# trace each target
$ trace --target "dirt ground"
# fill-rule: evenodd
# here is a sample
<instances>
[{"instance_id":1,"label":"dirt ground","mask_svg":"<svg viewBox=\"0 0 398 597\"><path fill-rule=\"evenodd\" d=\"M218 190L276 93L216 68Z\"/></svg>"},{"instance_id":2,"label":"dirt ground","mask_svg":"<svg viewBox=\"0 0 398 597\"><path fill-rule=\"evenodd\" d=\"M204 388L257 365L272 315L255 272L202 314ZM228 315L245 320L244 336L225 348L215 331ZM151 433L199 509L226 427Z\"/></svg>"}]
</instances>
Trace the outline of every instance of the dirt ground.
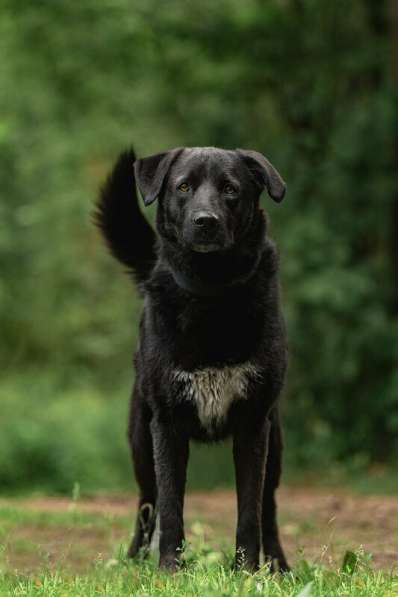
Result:
<instances>
[{"instance_id":1,"label":"dirt ground","mask_svg":"<svg viewBox=\"0 0 398 597\"><path fill-rule=\"evenodd\" d=\"M301 556L312 562L336 566L340 565L346 549L355 550L361 547L372 555L372 562L375 567L388 570L398 566L398 497L363 497L337 491L312 489L285 488L279 491L279 505L281 537L290 560L293 564ZM25 500L18 500L17 507L25 511L41 513L67 513L72 511L95 515L94 523L82 527L66 523L62 525L33 523L13 526L6 537L5 551L8 564L12 569L22 572L29 572L45 562L50 568L62 566L80 571L96 561L115 557L115 546L127 541L130 518L132 523L135 504L133 498L127 496L113 497L106 496L88 500L81 500L77 504L66 498L36 498ZM220 542L233 541L236 514L235 495L229 491L203 493L192 493L187 496L185 512L188 541L199 536L215 550ZM1 505L16 505L13 501L2 500ZM107 521L107 525L98 524L102 518Z\"/></svg>"}]
</instances>

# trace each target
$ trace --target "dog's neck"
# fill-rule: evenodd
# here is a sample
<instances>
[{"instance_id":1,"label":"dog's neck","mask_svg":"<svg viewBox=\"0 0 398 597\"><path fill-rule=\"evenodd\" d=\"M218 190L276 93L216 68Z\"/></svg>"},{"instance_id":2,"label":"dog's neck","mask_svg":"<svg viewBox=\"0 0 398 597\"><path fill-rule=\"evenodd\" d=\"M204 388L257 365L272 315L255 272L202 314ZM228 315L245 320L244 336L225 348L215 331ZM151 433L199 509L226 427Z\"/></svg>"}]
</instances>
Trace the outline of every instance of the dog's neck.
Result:
<instances>
[{"instance_id":1,"label":"dog's neck","mask_svg":"<svg viewBox=\"0 0 398 597\"><path fill-rule=\"evenodd\" d=\"M229 290L242 285L250 279L255 272L255 267L246 278L232 281L228 283L222 283L220 284L208 282L197 278L191 275L187 275L184 271L170 267L170 271L175 282L180 288L192 295L203 297L214 297L219 296L225 293Z\"/></svg>"},{"instance_id":2,"label":"dog's neck","mask_svg":"<svg viewBox=\"0 0 398 597\"><path fill-rule=\"evenodd\" d=\"M185 291L193 295L207 297L218 296L226 293L236 287L242 287L256 274L264 248L266 239L265 235L266 223L264 218L260 216L254 224L248 234L233 247L225 251L201 254L181 247L171 240L166 238L160 238L159 257L162 264L171 274L176 284Z\"/></svg>"}]
</instances>

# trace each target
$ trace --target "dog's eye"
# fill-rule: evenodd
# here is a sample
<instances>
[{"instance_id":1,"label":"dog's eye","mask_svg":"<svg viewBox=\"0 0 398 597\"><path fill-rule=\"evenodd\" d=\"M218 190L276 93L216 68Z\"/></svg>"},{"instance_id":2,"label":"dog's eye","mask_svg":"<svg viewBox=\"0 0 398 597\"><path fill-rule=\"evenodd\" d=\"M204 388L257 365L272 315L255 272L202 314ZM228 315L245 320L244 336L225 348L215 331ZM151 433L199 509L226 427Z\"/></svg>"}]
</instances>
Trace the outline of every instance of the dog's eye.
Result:
<instances>
[{"instance_id":1,"label":"dog's eye","mask_svg":"<svg viewBox=\"0 0 398 597\"><path fill-rule=\"evenodd\" d=\"M235 188L230 184L226 184L223 190L226 195L234 195L236 192Z\"/></svg>"},{"instance_id":2,"label":"dog's eye","mask_svg":"<svg viewBox=\"0 0 398 597\"><path fill-rule=\"evenodd\" d=\"M178 186L178 190L184 193L188 192L190 190L190 186L185 181Z\"/></svg>"}]
</instances>

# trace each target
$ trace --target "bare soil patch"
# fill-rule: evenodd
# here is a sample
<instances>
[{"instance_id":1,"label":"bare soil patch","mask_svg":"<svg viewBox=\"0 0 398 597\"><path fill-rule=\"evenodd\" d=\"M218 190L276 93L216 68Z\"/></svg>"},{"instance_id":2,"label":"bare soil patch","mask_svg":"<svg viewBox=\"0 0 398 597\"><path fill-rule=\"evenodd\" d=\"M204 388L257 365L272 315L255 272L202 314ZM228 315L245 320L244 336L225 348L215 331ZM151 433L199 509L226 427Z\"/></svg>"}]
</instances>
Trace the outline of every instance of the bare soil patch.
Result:
<instances>
[{"instance_id":1,"label":"bare soil patch","mask_svg":"<svg viewBox=\"0 0 398 597\"><path fill-rule=\"evenodd\" d=\"M362 497L334 490L284 488L279 493L279 508L282 539L292 564L301 556L313 562L336 566L340 565L346 549L355 550L361 547L372 555L372 560L375 567L389 570L398 566L398 497ZM8 500L1 503L31 511L46 513L75 511L106 517L109 523L102 528L94 523L81 527L69 524L58 526L45 523L13 526L6 535L4 549L7 566L22 573L30 573L39 567L60 568L79 572L99 561L107 561L115 556L120 544L128 540L128 519L134 520L135 498L126 496L101 496L88 500L82 500L76 503L66 498L34 498L15 502ZM188 541L199 532L203 534L203 538L216 548L220 541L227 539L233 544L236 515L235 493L230 490L204 493L190 493L186 499L186 518Z\"/></svg>"}]
</instances>

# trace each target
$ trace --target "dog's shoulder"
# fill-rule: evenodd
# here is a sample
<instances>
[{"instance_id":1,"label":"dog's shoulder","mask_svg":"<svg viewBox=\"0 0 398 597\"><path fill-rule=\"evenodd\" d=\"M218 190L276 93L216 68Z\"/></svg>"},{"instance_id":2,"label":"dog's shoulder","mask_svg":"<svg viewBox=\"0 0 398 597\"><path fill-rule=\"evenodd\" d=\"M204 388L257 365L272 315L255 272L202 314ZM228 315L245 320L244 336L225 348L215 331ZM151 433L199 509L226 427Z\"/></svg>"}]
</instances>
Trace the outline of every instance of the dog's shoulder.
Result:
<instances>
[{"instance_id":1,"label":"dog's shoulder","mask_svg":"<svg viewBox=\"0 0 398 597\"><path fill-rule=\"evenodd\" d=\"M259 269L262 275L262 279L268 279L277 275L279 271L280 257L278 248L275 242L271 239L267 237L265 240L263 249L260 260Z\"/></svg>"}]
</instances>

